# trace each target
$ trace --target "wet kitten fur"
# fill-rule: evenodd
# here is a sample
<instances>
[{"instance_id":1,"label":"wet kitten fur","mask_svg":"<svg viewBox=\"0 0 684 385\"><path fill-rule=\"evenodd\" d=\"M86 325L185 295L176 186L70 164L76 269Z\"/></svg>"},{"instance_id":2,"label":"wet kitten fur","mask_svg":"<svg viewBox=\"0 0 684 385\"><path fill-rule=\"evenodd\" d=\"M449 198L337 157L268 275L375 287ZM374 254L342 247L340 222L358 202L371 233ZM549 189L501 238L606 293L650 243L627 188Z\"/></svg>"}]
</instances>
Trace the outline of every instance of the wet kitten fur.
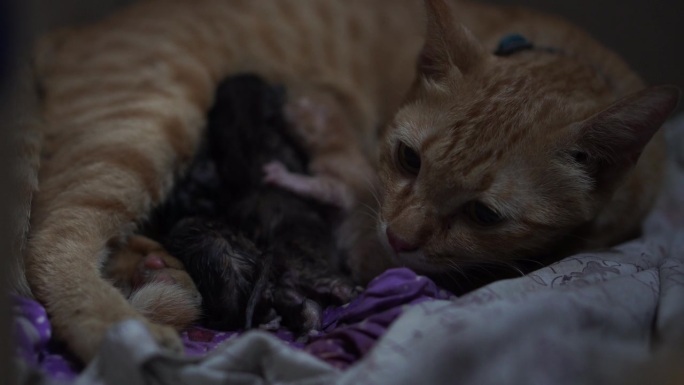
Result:
<instances>
[{"instance_id":1,"label":"wet kitten fur","mask_svg":"<svg viewBox=\"0 0 684 385\"><path fill-rule=\"evenodd\" d=\"M230 78L219 85L214 106L208 114L207 139L185 177L178 182L167 200L153 212L147 231L151 236L161 240L168 251L183 263L201 293L206 324L214 328L233 329L269 322L275 314L283 316L283 324L293 330L303 332L320 327L322 308L335 303L339 305L348 302L356 289L337 267L343 266L333 237L333 209L263 182L263 165L274 159L302 174L307 172L307 156L288 134L282 108L286 93L282 88L271 87L254 76L244 75Z\"/></svg>"},{"instance_id":2,"label":"wet kitten fur","mask_svg":"<svg viewBox=\"0 0 684 385\"><path fill-rule=\"evenodd\" d=\"M47 306L56 332L85 361L93 356L107 327L128 317L146 321L156 339L169 348L179 348L179 340L172 328L150 323L130 307L118 291L98 275L110 243L125 238L168 193L177 174L185 168L196 151L216 84L228 75L247 70L292 89L327 91L345 112L357 139L352 143L372 161L380 158L380 237L388 247L385 225L404 245L419 246L415 253L392 253L398 262L423 270L450 269L492 253L498 257L537 253L584 227L570 248L604 246L634 233L657 193L664 158L660 133L644 146L672 109L678 97L673 88L644 88L643 82L618 57L573 26L549 16L517 8L494 7L457 1L427 0L428 32L426 37L423 2L411 0L280 0L268 2L201 0L142 1L98 24L52 34L38 49L36 66L44 97L44 149L25 260L27 279L35 296ZM519 32L538 45L563 49L563 56L529 52L501 59L490 54L502 35ZM461 214L464 203L479 199L507 217L497 229L477 229ZM357 250L349 261L358 276L367 280L388 262L371 247ZM418 177L403 174L395 161L399 140L419 153L422 163ZM583 151L592 163L580 167L570 154ZM372 238L362 243L375 247Z\"/></svg>"}]
</instances>

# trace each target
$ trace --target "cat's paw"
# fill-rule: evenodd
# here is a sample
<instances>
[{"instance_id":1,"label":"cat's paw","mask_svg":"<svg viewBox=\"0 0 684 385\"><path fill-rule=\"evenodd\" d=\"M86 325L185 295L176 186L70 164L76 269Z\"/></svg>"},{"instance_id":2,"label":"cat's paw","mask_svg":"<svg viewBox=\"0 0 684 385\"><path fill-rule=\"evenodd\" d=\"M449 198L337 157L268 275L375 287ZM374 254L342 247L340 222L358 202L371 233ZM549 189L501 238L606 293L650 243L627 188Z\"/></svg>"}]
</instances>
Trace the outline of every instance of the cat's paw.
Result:
<instances>
[{"instance_id":1,"label":"cat's paw","mask_svg":"<svg viewBox=\"0 0 684 385\"><path fill-rule=\"evenodd\" d=\"M168 325L180 330L188 326L200 317L202 298L192 279L180 261L172 256L158 243L148 238L136 235L131 237L126 245L112 255L108 265L107 272L114 284L122 290L130 303L138 312L157 324Z\"/></svg>"},{"instance_id":2,"label":"cat's paw","mask_svg":"<svg viewBox=\"0 0 684 385\"><path fill-rule=\"evenodd\" d=\"M84 362L89 362L100 352L102 343L112 326L128 320L136 320L142 323L148 330L155 341L165 349L174 352L182 352L183 345L179 335L172 327L154 323L142 315L126 302L107 281L101 280L101 286L90 287L93 293L87 293L77 306L78 312L74 312L70 317L61 317L57 314L52 317L51 321L56 332L56 337L65 342L71 351Z\"/></svg>"},{"instance_id":3,"label":"cat's paw","mask_svg":"<svg viewBox=\"0 0 684 385\"><path fill-rule=\"evenodd\" d=\"M132 281L133 292L128 300L135 309L152 321L159 324L171 326L178 330L182 330L200 318L201 312L202 297L188 273L183 269L179 261L165 253L154 252L145 256L141 261Z\"/></svg>"},{"instance_id":4,"label":"cat's paw","mask_svg":"<svg viewBox=\"0 0 684 385\"><path fill-rule=\"evenodd\" d=\"M181 262L167 253L157 251L146 255L141 259L132 278L132 286L134 290L151 283L159 283L174 284L186 290L199 299L200 295L192 279L185 270Z\"/></svg>"},{"instance_id":5,"label":"cat's paw","mask_svg":"<svg viewBox=\"0 0 684 385\"><path fill-rule=\"evenodd\" d=\"M181 355L184 351L184 345L177 331L171 327L150 322L146 322L145 326L148 330L154 339L160 346L166 350Z\"/></svg>"}]
</instances>

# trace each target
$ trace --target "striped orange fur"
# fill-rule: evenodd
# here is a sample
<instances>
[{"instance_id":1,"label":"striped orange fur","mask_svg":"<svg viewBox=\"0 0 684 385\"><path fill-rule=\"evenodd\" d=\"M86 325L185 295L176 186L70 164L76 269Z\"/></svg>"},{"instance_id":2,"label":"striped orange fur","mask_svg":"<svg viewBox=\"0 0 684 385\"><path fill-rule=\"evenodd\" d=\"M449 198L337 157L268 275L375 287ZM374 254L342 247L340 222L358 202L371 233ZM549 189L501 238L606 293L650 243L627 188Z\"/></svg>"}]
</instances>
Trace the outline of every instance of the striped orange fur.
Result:
<instances>
[{"instance_id":1,"label":"striped orange fur","mask_svg":"<svg viewBox=\"0 0 684 385\"><path fill-rule=\"evenodd\" d=\"M396 255L404 263L423 270L448 269L458 262L551 249L551 244L580 227L591 227L585 247L610 244L633 232L652 201L659 178L661 139L657 136L642 156L636 170L597 190L563 154L563 145L582 146L581 122L645 86L618 57L574 27L550 17L520 9L496 8L457 1L428 0L428 39L423 2L416 0L147 0L134 5L98 23L54 33L43 40L36 51L36 69L43 93L44 141L38 191L33 201L32 228L25 258L26 275L34 295L46 305L56 332L85 361L94 355L107 327L129 317L147 321L156 338L168 347L179 348L179 339L171 328L144 320L99 273L111 245L122 242L165 196L196 150L215 86L226 76L244 71L255 72L269 80L286 85L298 95L329 93L344 112L356 147L374 164L379 159L382 204L379 228L385 231L388 225L399 239L418 245L418 253ZM508 217L505 230L479 231L457 219L462 203L483 197ZM490 55L500 37L508 32L520 32L539 45L561 47L567 54L556 55L528 52L504 59ZM653 123L659 126L676 96L670 89L656 89L636 98L628 107L640 106L656 115ZM422 172L414 179L398 172L394 159L399 139L420 153ZM375 273L367 257L378 245L372 241L349 262L365 278ZM366 184L353 174L338 176L354 187ZM621 223L623 206L634 208L631 222ZM420 56L423 64L417 76L415 63ZM386 266L383 255L369 255Z\"/></svg>"}]
</instances>

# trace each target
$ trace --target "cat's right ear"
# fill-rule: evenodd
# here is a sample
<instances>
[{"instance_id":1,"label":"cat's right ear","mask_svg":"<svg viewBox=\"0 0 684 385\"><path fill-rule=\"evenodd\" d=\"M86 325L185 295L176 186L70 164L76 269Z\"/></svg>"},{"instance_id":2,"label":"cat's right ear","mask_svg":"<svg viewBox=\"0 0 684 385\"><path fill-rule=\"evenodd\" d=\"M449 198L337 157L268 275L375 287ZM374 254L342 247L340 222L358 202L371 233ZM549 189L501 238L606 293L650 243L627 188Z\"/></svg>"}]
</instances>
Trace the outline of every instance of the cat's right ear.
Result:
<instances>
[{"instance_id":1,"label":"cat's right ear","mask_svg":"<svg viewBox=\"0 0 684 385\"><path fill-rule=\"evenodd\" d=\"M579 162L588 162L598 188L611 188L623 175L634 167L647 144L664 123L677 106L680 93L678 88L671 86L658 86L648 88L642 91L626 97L595 115L580 123L577 130L578 139L577 144L581 154Z\"/></svg>"},{"instance_id":2,"label":"cat's right ear","mask_svg":"<svg viewBox=\"0 0 684 385\"><path fill-rule=\"evenodd\" d=\"M429 79L437 81L445 78L451 74L464 74L468 72L486 55L486 51L469 30L461 24L456 22L451 9L445 0L425 0L427 19L426 39L421 53L418 60L418 70L421 75Z\"/></svg>"}]
</instances>

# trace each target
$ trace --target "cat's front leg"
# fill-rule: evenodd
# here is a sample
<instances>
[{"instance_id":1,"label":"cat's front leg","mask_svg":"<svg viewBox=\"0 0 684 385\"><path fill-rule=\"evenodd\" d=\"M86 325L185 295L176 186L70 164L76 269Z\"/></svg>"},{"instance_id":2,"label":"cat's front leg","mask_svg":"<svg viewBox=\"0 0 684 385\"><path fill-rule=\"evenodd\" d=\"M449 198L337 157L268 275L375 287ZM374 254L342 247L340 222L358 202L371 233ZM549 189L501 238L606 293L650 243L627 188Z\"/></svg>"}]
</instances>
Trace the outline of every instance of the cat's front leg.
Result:
<instances>
[{"instance_id":1,"label":"cat's front leg","mask_svg":"<svg viewBox=\"0 0 684 385\"><path fill-rule=\"evenodd\" d=\"M44 300L55 333L55 337L67 343L71 351L78 357L87 362L96 355L105 336L110 327L126 320L136 320L143 323L154 339L162 346L174 352L183 352L183 346L177 331L172 327L150 321L132 307L119 290L101 276L95 263L89 265L79 264L83 260L68 264L42 259L42 266L44 271L41 277L35 274L38 264L28 263L27 276L33 277L34 291L40 293ZM38 281L38 279L45 279L46 285Z\"/></svg>"}]
</instances>

